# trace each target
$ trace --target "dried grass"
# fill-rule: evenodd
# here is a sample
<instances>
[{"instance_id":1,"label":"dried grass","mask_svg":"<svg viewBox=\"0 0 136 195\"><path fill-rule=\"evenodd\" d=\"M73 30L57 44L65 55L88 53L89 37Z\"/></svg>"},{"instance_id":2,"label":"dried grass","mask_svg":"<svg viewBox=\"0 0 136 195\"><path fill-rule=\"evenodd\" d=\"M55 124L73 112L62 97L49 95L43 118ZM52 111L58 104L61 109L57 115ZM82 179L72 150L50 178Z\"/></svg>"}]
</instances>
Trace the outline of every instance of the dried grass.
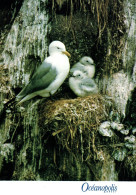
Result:
<instances>
[{"instance_id":1,"label":"dried grass","mask_svg":"<svg viewBox=\"0 0 136 195\"><path fill-rule=\"evenodd\" d=\"M56 102L48 101L44 104L46 105L42 105L42 109L40 111L41 114L39 124L43 126L41 127L44 129L44 133L45 135L47 131L49 135L54 136L56 140L56 142L64 148L65 148L69 151L71 150L75 153L77 149L83 154L84 152L84 158L89 159L91 154L90 153L91 151L95 152L96 151L95 146L95 139L97 135L97 130L101 122L107 120L109 116L109 113L111 108L111 104L110 100L109 102L102 96L98 94L98 95L89 96L84 98L69 99L65 100L65 99L54 101Z\"/></svg>"}]
</instances>

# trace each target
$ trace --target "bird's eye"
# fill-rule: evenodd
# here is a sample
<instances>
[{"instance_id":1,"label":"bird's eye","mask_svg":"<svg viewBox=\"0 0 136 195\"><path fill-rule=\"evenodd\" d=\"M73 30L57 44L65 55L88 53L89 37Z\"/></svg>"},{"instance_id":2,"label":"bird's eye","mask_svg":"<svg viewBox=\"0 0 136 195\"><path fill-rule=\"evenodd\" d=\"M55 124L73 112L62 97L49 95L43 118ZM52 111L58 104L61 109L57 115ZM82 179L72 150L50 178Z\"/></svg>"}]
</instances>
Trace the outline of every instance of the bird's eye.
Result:
<instances>
[{"instance_id":1,"label":"bird's eye","mask_svg":"<svg viewBox=\"0 0 136 195\"><path fill-rule=\"evenodd\" d=\"M58 46L57 49L60 49Z\"/></svg>"},{"instance_id":2,"label":"bird's eye","mask_svg":"<svg viewBox=\"0 0 136 195\"><path fill-rule=\"evenodd\" d=\"M80 77L82 75L78 74L77 77Z\"/></svg>"},{"instance_id":3,"label":"bird's eye","mask_svg":"<svg viewBox=\"0 0 136 195\"><path fill-rule=\"evenodd\" d=\"M90 62L88 60L85 62Z\"/></svg>"}]
</instances>

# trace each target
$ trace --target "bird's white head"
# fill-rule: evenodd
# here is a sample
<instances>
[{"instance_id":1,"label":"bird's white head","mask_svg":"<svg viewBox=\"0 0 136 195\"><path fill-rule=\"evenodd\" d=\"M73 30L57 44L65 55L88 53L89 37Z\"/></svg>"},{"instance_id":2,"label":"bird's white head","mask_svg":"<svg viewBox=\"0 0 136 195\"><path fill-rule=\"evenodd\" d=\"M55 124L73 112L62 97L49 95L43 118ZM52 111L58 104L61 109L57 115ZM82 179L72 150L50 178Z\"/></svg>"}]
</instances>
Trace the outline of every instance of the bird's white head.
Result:
<instances>
[{"instance_id":1,"label":"bird's white head","mask_svg":"<svg viewBox=\"0 0 136 195\"><path fill-rule=\"evenodd\" d=\"M83 72L79 70L75 70L73 73L72 77L73 77L78 80L80 80L86 77Z\"/></svg>"},{"instance_id":2,"label":"bird's white head","mask_svg":"<svg viewBox=\"0 0 136 195\"><path fill-rule=\"evenodd\" d=\"M86 66L87 65L95 65L93 59L91 57L85 56L80 59L80 63Z\"/></svg>"},{"instance_id":3,"label":"bird's white head","mask_svg":"<svg viewBox=\"0 0 136 195\"><path fill-rule=\"evenodd\" d=\"M66 47L65 46L62 42L58 41L54 41L50 43L52 44L49 45L49 54L52 55L56 54L57 53L61 53L67 55L69 58L70 56L70 54L66 51Z\"/></svg>"}]
</instances>

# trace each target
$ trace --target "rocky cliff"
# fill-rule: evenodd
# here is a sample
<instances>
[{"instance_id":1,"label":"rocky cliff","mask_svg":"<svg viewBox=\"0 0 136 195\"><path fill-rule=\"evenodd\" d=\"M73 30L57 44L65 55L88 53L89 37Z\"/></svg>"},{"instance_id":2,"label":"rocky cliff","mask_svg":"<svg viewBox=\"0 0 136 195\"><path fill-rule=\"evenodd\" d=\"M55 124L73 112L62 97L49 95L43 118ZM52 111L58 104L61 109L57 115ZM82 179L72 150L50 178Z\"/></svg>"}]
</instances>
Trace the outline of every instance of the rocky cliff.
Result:
<instances>
[{"instance_id":1,"label":"rocky cliff","mask_svg":"<svg viewBox=\"0 0 136 195\"><path fill-rule=\"evenodd\" d=\"M136 103L135 95L136 87L136 70L135 41L136 27L135 0L116 0L112 2L108 0L104 2L99 0L88 1L84 0L79 1L75 0L70 1L62 0L51 1L45 0L20 0L13 1L11 0L1 5L0 20L0 78L1 82L0 87L0 172L0 180L78 180L125 181L127 180L132 181L136 179L136 115L135 111ZM94 60L96 64L96 73L95 80L99 88L99 94L83 98L75 97L68 87L67 80L52 98L42 99L37 97L19 106L11 103L7 105L29 81L34 72L48 54L48 44L54 40L59 40L65 43L67 49L71 54L70 62L71 66L80 59L84 55L91 56Z\"/></svg>"}]
</instances>

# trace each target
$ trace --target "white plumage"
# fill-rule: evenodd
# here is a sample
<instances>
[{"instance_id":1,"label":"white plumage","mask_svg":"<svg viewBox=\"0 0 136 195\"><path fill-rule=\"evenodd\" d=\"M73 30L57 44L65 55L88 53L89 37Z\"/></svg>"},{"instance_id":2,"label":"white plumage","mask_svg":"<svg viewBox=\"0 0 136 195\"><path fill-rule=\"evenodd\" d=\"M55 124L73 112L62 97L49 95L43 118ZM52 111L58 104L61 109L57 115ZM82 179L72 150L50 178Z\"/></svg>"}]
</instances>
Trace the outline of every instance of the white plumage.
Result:
<instances>
[{"instance_id":1,"label":"white plumage","mask_svg":"<svg viewBox=\"0 0 136 195\"><path fill-rule=\"evenodd\" d=\"M93 78L95 74L95 66L94 62L92 58L87 56L85 56L81 58L79 62L78 62L74 65L73 66L70 71L71 72L73 72L78 69L79 70L86 74L86 76L90 76L88 77Z\"/></svg>"},{"instance_id":2,"label":"white plumage","mask_svg":"<svg viewBox=\"0 0 136 195\"><path fill-rule=\"evenodd\" d=\"M53 41L49 46L49 54L50 56L46 58L42 64L38 67L32 78L26 87L17 95L16 100L19 101L19 104L28 100L38 95L44 97L49 97L49 96L54 94L62 84L66 78L69 72L70 66L68 56L70 56L70 55L66 50L65 46L62 42L58 41Z\"/></svg>"},{"instance_id":3,"label":"white plumage","mask_svg":"<svg viewBox=\"0 0 136 195\"><path fill-rule=\"evenodd\" d=\"M98 93L98 89L96 84L93 79L92 79L88 77L80 70L75 70L69 78L69 86L71 89L77 96L82 97L88 96L94 94Z\"/></svg>"}]
</instances>

